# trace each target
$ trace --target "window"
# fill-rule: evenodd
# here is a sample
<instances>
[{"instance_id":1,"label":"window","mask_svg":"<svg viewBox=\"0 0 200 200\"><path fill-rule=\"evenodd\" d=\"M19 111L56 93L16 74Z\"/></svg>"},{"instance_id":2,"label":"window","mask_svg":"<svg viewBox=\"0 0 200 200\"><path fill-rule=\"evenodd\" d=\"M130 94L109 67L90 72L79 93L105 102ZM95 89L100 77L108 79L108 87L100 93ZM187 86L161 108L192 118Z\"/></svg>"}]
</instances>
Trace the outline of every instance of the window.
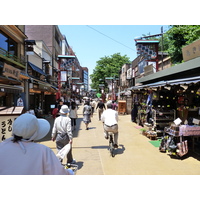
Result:
<instances>
[{"instance_id":1,"label":"window","mask_svg":"<svg viewBox=\"0 0 200 200\"><path fill-rule=\"evenodd\" d=\"M0 48L4 49L4 50L8 51L8 38L0 32Z\"/></svg>"},{"instance_id":2,"label":"window","mask_svg":"<svg viewBox=\"0 0 200 200\"><path fill-rule=\"evenodd\" d=\"M7 51L12 54L17 56L17 43L13 40L7 36L5 35L1 32L0 33L0 48L5 49L3 50Z\"/></svg>"}]
</instances>

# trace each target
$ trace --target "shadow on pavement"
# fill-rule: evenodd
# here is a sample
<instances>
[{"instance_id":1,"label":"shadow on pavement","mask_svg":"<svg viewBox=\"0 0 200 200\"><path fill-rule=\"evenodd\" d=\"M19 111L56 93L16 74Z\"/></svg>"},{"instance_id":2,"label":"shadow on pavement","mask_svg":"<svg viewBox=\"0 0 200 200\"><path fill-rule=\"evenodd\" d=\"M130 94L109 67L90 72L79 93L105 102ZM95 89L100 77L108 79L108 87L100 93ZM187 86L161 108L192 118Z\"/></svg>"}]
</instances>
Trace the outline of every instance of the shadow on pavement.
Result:
<instances>
[{"instance_id":1,"label":"shadow on pavement","mask_svg":"<svg viewBox=\"0 0 200 200\"><path fill-rule=\"evenodd\" d=\"M124 145L120 144L119 143L119 147L115 150L117 156L117 154L123 154L125 150L125 149ZM104 146L102 145L100 146L93 146L90 148L95 149L108 149L108 146Z\"/></svg>"},{"instance_id":2,"label":"shadow on pavement","mask_svg":"<svg viewBox=\"0 0 200 200\"><path fill-rule=\"evenodd\" d=\"M75 163L78 165L78 170L80 170L83 166L83 162L82 161L79 161Z\"/></svg>"}]
</instances>

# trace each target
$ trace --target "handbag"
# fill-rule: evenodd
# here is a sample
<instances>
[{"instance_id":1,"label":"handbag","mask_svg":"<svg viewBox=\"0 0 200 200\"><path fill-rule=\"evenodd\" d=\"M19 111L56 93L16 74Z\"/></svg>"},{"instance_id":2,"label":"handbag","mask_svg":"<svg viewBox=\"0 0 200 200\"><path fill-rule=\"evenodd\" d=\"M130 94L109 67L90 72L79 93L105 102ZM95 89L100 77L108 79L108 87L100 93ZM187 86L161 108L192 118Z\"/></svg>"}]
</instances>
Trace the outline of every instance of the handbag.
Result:
<instances>
[{"instance_id":1,"label":"handbag","mask_svg":"<svg viewBox=\"0 0 200 200\"><path fill-rule=\"evenodd\" d=\"M64 159L64 158L69 152L71 148L71 144L69 143L63 147L56 155L58 158L63 159Z\"/></svg>"},{"instance_id":2,"label":"handbag","mask_svg":"<svg viewBox=\"0 0 200 200\"><path fill-rule=\"evenodd\" d=\"M180 138L180 143L177 143L177 155L179 155L181 157L186 154L188 153L188 144L187 140L183 141L182 140L182 135Z\"/></svg>"}]
</instances>

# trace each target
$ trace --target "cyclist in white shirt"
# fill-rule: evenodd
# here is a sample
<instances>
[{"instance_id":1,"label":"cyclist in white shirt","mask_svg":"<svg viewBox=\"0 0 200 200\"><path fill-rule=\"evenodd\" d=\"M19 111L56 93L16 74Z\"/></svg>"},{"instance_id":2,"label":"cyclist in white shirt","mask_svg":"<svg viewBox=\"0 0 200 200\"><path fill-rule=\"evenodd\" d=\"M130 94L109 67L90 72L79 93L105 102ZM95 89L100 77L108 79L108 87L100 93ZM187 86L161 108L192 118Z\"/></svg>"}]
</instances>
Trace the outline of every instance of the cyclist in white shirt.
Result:
<instances>
[{"instance_id":1,"label":"cyclist in white shirt","mask_svg":"<svg viewBox=\"0 0 200 200\"><path fill-rule=\"evenodd\" d=\"M117 111L113 110L112 108L112 104L107 104L107 110L104 110L101 116L101 120L103 123L104 131L104 135L107 140L108 138L108 133L111 132L114 134L114 147L117 148L118 148L118 115Z\"/></svg>"}]
</instances>

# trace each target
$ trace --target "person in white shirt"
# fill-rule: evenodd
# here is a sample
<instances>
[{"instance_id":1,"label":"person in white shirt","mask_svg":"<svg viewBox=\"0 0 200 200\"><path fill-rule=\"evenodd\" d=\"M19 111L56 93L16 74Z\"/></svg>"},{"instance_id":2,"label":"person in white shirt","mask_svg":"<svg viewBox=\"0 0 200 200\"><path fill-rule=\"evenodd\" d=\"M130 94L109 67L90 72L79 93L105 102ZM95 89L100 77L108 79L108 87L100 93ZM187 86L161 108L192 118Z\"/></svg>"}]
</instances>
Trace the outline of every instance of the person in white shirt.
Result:
<instances>
[{"instance_id":1,"label":"person in white shirt","mask_svg":"<svg viewBox=\"0 0 200 200\"><path fill-rule=\"evenodd\" d=\"M72 144L72 135L71 120L68 115L69 111L69 109L67 105L63 105L60 110L59 114L61 115L55 119L54 124L52 130L52 141L56 141L56 147L59 152L63 147L69 143ZM73 160L72 151L72 147L67 155L67 163L72 163L76 162ZM61 158L60 160L61 164L63 160Z\"/></svg>"},{"instance_id":2,"label":"person in white shirt","mask_svg":"<svg viewBox=\"0 0 200 200\"><path fill-rule=\"evenodd\" d=\"M77 111L77 106L75 102L73 100L71 103L70 109L69 116L71 120L72 131L76 129L76 119L78 118Z\"/></svg>"},{"instance_id":3,"label":"person in white shirt","mask_svg":"<svg viewBox=\"0 0 200 200\"><path fill-rule=\"evenodd\" d=\"M3 175L66 175L73 174L68 170L63 167L54 153L50 148L44 145L33 142L41 139L47 135L50 129L50 125L48 121L44 119L38 119L33 114L25 113L16 118L13 124L12 128L12 132L13 136L7 139L0 143L0 174Z\"/></svg>"},{"instance_id":4,"label":"person in white shirt","mask_svg":"<svg viewBox=\"0 0 200 200\"><path fill-rule=\"evenodd\" d=\"M95 106L96 108L96 104L94 100L92 98L90 104L92 108L91 118L92 117L93 117Z\"/></svg>"},{"instance_id":5,"label":"person in white shirt","mask_svg":"<svg viewBox=\"0 0 200 200\"><path fill-rule=\"evenodd\" d=\"M114 135L114 147L117 148L118 148L118 115L117 111L113 110L112 108L112 104L107 104L107 110L104 110L101 116L101 120L103 123L104 131L104 135L107 140L108 138L109 131L110 133L111 131Z\"/></svg>"}]
</instances>

